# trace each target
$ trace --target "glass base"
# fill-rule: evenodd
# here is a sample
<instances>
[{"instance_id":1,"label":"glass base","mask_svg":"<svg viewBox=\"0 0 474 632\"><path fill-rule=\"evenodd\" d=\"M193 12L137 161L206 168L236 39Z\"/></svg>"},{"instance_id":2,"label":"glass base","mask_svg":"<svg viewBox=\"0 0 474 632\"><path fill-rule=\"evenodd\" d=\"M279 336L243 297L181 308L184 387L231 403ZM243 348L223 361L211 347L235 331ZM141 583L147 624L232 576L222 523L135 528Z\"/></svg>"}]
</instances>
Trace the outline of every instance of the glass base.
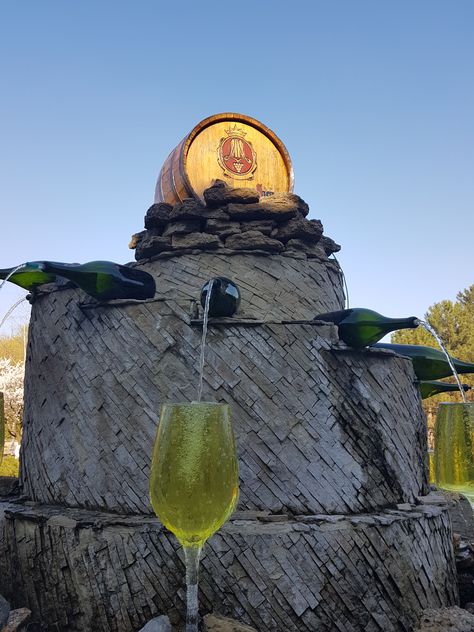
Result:
<instances>
[{"instance_id":1,"label":"glass base","mask_svg":"<svg viewBox=\"0 0 474 632\"><path fill-rule=\"evenodd\" d=\"M458 485L442 484L438 483L437 485L441 490L445 490L451 492L461 494L466 497L474 509L474 482L470 483L466 483Z\"/></svg>"}]
</instances>

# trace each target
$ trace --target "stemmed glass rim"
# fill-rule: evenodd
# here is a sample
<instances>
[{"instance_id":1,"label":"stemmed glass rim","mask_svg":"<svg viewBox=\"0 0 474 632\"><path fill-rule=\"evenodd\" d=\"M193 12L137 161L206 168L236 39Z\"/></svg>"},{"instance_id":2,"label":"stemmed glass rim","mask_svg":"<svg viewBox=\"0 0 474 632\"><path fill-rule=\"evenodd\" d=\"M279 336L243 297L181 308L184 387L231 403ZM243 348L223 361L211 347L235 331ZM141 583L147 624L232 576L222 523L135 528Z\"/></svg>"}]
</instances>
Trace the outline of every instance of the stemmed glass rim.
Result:
<instances>
[{"instance_id":1,"label":"stemmed glass rim","mask_svg":"<svg viewBox=\"0 0 474 632\"><path fill-rule=\"evenodd\" d=\"M462 406L460 407L474 406L474 402L441 402L437 405L440 406Z\"/></svg>"},{"instance_id":2,"label":"stemmed glass rim","mask_svg":"<svg viewBox=\"0 0 474 632\"><path fill-rule=\"evenodd\" d=\"M212 402L202 401L198 402L194 401L192 402L163 402L160 406L175 406L173 407L182 406L190 406L194 407L199 406L214 406L218 407L223 406L229 406L228 402Z\"/></svg>"}]
</instances>

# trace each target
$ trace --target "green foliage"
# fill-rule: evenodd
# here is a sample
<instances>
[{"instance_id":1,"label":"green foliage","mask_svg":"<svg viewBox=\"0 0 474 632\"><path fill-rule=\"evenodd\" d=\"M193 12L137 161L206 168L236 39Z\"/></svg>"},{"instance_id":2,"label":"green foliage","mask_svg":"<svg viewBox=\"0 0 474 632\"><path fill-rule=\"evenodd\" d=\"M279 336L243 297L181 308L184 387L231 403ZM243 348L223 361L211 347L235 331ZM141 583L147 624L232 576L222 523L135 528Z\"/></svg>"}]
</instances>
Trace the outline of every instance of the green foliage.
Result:
<instances>
[{"instance_id":1,"label":"green foliage","mask_svg":"<svg viewBox=\"0 0 474 632\"><path fill-rule=\"evenodd\" d=\"M431 306L426 313L424 318L437 332L445 344L448 351L452 356L468 362L474 362L474 284L458 293L455 302L444 300ZM396 331L391 338L391 342L399 344L416 344L439 348L435 339L421 326L416 329ZM430 414L440 401L462 401L460 394L443 393L423 401L426 412ZM468 384L474 388L474 374L465 374L460 377L463 383ZM474 401L474 394L472 389L466 393L466 398L470 401ZM443 381L454 382L454 378L447 378Z\"/></svg>"},{"instance_id":2,"label":"green foliage","mask_svg":"<svg viewBox=\"0 0 474 632\"><path fill-rule=\"evenodd\" d=\"M5 456L0 466L0 476L18 477L19 473L19 460L12 456Z\"/></svg>"}]
</instances>

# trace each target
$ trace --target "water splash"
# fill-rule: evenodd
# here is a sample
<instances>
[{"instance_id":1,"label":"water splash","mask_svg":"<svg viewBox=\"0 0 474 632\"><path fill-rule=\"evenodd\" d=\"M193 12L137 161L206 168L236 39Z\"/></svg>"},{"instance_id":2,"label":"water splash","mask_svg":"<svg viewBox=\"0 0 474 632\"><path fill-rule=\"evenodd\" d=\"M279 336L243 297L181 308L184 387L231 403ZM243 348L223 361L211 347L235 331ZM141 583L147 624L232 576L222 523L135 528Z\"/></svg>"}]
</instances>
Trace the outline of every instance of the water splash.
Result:
<instances>
[{"instance_id":1,"label":"water splash","mask_svg":"<svg viewBox=\"0 0 474 632\"><path fill-rule=\"evenodd\" d=\"M463 403L467 403L467 399L458 374L454 366L452 359L447 350L442 340L435 330L428 322L417 319L418 324L420 325L433 336L446 356L448 362L461 394L462 399Z\"/></svg>"},{"instance_id":2,"label":"water splash","mask_svg":"<svg viewBox=\"0 0 474 632\"><path fill-rule=\"evenodd\" d=\"M204 309L202 334L200 355L199 366L199 382L197 396L197 402L200 402L202 397L203 379L203 375L205 356L205 348L208 325L208 319L210 300L214 282L214 279L211 279L208 284Z\"/></svg>"},{"instance_id":3,"label":"water splash","mask_svg":"<svg viewBox=\"0 0 474 632\"><path fill-rule=\"evenodd\" d=\"M12 276L14 274L19 270L26 267L26 265L28 264L24 263L16 267L7 275L5 279L0 282L0 290L1 290L3 286Z\"/></svg>"}]
</instances>

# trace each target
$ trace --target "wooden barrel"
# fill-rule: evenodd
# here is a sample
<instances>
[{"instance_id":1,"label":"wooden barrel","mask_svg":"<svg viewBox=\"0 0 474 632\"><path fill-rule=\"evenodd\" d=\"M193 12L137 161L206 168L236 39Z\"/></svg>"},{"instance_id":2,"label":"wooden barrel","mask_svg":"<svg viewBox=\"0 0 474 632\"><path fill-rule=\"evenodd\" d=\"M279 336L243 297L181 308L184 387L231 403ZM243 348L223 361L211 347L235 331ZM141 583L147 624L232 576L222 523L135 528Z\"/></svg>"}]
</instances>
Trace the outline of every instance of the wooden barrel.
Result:
<instances>
[{"instance_id":1,"label":"wooden barrel","mask_svg":"<svg viewBox=\"0 0 474 632\"><path fill-rule=\"evenodd\" d=\"M158 178L155 191L155 203L162 202L176 204L190 196L203 201L203 191L210 186L213 180L222 179L233 187L249 187L257 190L261 196L270 195L275 192L293 191L293 170L290 157L284 145L274 132L257 120L245 115L232 113L222 113L204 119L184 138L170 154L163 165Z\"/></svg>"}]
</instances>

